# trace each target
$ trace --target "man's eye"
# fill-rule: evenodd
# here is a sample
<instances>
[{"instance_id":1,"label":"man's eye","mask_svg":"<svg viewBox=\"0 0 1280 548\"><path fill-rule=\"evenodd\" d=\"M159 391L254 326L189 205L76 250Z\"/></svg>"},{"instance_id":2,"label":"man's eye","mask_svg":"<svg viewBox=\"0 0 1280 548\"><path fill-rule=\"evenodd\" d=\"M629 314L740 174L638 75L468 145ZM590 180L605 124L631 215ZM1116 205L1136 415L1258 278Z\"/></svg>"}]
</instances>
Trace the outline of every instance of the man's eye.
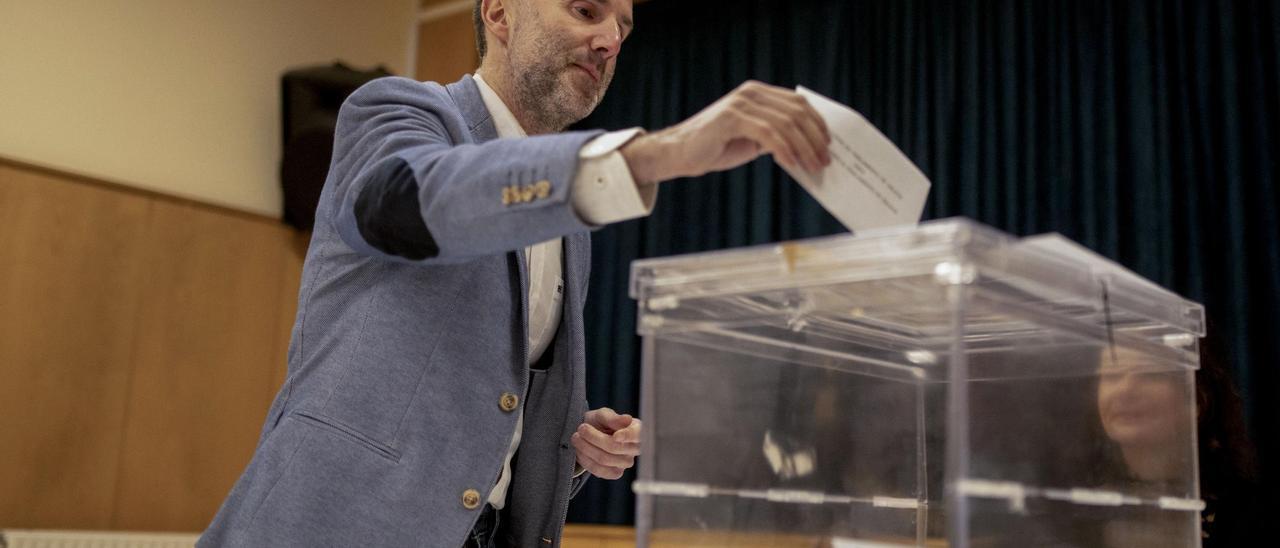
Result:
<instances>
[{"instance_id":1,"label":"man's eye","mask_svg":"<svg viewBox=\"0 0 1280 548\"><path fill-rule=\"evenodd\" d=\"M580 7L576 7L575 10L583 17L589 19L593 18L593 13L588 8Z\"/></svg>"}]
</instances>

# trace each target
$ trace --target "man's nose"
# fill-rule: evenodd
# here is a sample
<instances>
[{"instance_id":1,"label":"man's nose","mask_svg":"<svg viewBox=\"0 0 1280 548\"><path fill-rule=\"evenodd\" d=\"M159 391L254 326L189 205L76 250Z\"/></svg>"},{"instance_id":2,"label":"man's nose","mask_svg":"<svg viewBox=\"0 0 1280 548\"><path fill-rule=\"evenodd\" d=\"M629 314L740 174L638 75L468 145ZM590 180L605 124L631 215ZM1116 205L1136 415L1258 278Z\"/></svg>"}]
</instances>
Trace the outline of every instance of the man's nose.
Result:
<instances>
[{"instance_id":1,"label":"man's nose","mask_svg":"<svg viewBox=\"0 0 1280 548\"><path fill-rule=\"evenodd\" d=\"M622 33L620 24L614 18L600 24L592 37L591 48L605 61L617 56L620 50L622 39Z\"/></svg>"}]
</instances>

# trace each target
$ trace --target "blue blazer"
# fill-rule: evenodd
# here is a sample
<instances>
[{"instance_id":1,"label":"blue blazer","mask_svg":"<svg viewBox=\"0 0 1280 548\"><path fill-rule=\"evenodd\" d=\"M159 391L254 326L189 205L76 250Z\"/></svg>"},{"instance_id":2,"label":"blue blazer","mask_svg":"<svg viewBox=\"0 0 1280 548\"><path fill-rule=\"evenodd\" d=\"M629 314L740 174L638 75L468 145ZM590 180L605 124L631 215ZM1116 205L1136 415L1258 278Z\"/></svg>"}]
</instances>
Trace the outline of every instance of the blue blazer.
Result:
<instances>
[{"instance_id":1,"label":"blue blazer","mask_svg":"<svg viewBox=\"0 0 1280 548\"><path fill-rule=\"evenodd\" d=\"M298 310L288 354L288 377L269 411L254 456L198 544L202 546L305 547L336 546L461 546L499 474L522 405L526 419L503 520L509 546L558 546L569 499L586 477L573 479L575 454L568 440L585 414L583 309L590 261L589 226L577 216L568 197L582 145L601 132L575 132L521 139L500 139L474 82L469 76L447 86L398 78L377 79L355 92L340 109L333 158L303 271ZM564 239L564 308L549 370L533 372L527 366L527 272L521 249L562 235Z\"/></svg>"}]
</instances>

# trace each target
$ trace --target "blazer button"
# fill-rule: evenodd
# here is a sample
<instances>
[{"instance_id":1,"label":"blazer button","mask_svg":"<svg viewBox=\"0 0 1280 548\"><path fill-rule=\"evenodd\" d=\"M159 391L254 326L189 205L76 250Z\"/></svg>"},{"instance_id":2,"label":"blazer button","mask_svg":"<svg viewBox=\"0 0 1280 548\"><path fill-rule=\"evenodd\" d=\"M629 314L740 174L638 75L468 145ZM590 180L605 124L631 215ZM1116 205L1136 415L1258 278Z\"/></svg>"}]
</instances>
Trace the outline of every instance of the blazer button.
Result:
<instances>
[{"instance_id":1,"label":"blazer button","mask_svg":"<svg viewBox=\"0 0 1280 548\"><path fill-rule=\"evenodd\" d=\"M519 401L518 397L514 394L509 392L505 392L500 396L499 407L505 412L512 412L517 408Z\"/></svg>"},{"instance_id":2,"label":"blazer button","mask_svg":"<svg viewBox=\"0 0 1280 548\"><path fill-rule=\"evenodd\" d=\"M479 492L474 489L467 489L462 496L462 503L464 507L469 510L473 510L479 507L481 501Z\"/></svg>"}]
</instances>

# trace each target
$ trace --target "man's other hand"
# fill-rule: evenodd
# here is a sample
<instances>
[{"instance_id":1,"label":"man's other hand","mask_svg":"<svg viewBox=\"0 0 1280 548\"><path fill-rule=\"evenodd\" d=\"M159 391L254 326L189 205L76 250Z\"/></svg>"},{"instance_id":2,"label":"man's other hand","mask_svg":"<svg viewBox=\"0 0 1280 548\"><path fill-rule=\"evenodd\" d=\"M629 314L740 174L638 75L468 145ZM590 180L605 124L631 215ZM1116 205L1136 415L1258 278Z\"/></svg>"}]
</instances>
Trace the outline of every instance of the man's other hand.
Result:
<instances>
[{"instance_id":1,"label":"man's other hand","mask_svg":"<svg viewBox=\"0 0 1280 548\"><path fill-rule=\"evenodd\" d=\"M607 408L600 408L586 412L585 420L571 437L571 442L575 448L578 464L595 476L610 480L620 478L625 470L632 467L640 450L641 421L627 414L617 414L614 410Z\"/></svg>"},{"instance_id":2,"label":"man's other hand","mask_svg":"<svg viewBox=\"0 0 1280 548\"><path fill-rule=\"evenodd\" d=\"M748 81L692 117L672 127L636 138L621 149L638 184L650 184L680 177L695 176L734 168L767 153L787 169L819 172L831 162L828 147L831 141L826 123L806 99L793 90L752 81Z\"/></svg>"}]
</instances>

